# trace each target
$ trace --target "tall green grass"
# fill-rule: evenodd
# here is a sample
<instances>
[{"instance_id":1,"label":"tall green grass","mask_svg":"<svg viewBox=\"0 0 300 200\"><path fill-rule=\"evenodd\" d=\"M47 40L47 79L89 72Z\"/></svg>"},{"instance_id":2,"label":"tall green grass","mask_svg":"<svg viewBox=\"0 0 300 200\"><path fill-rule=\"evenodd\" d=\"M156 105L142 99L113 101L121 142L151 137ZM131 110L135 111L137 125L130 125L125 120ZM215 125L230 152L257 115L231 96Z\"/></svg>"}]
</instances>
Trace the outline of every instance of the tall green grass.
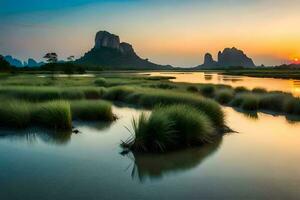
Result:
<instances>
[{"instance_id":1,"label":"tall green grass","mask_svg":"<svg viewBox=\"0 0 300 200\"><path fill-rule=\"evenodd\" d=\"M120 101L137 105L142 106L148 108L152 108L157 105L161 105L184 104L191 105L202 111L208 115L214 124L220 127L224 127L224 114L219 105L214 101L203 97L199 95L174 91L170 91L155 89L134 88L130 87L115 87L107 90L104 96L107 100Z\"/></svg>"},{"instance_id":2,"label":"tall green grass","mask_svg":"<svg viewBox=\"0 0 300 200\"><path fill-rule=\"evenodd\" d=\"M39 125L56 130L68 130L72 129L72 118L71 114L70 103L66 101L50 101L52 102L48 102L42 103L38 105L33 109L32 118L33 122Z\"/></svg>"},{"instance_id":3,"label":"tall green grass","mask_svg":"<svg viewBox=\"0 0 300 200\"><path fill-rule=\"evenodd\" d=\"M103 101L85 100L68 102L63 100L47 101L48 102L35 103L17 100L4 100L0 106L0 127L13 128L25 128L29 126L40 126L59 131L64 130L72 130L72 119L87 120L112 121L116 118L113 114L111 104L107 102Z\"/></svg>"},{"instance_id":4,"label":"tall green grass","mask_svg":"<svg viewBox=\"0 0 300 200\"><path fill-rule=\"evenodd\" d=\"M163 152L196 145L199 145L212 142L216 136L216 130L210 118L205 113L190 105L184 105L176 104L178 105L160 106L155 108L149 117L144 114L141 115L139 119L133 119L133 132L134 136L130 138L122 144L122 146L138 152Z\"/></svg>"},{"instance_id":5,"label":"tall green grass","mask_svg":"<svg viewBox=\"0 0 300 200\"><path fill-rule=\"evenodd\" d=\"M222 90L218 90L215 95L215 99L220 103L223 104L227 104L233 99L234 95L233 90L229 89L220 89Z\"/></svg>"},{"instance_id":6,"label":"tall green grass","mask_svg":"<svg viewBox=\"0 0 300 200\"><path fill-rule=\"evenodd\" d=\"M30 124L31 118L31 110L30 112L31 107L28 103L21 101L17 101L11 100L13 101L2 101L0 105L0 126L5 127L25 128L26 127Z\"/></svg>"},{"instance_id":7,"label":"tall green grass","mask_svg":"<svg viewBox=\"0 0 300 200\"><path fill-rule=\"evenodd\" d=\"M89 87L67 87L63 88L57 87L50 87L40 86L42 87L34 86L28 86L24 87L18 86L13 87L9 86L11 87L0 87L0 95L4 95L4 96L16 99L36 102L45 101L64 99L68 100L85 99L98 99L102 97L105 92L105 88Z\"/></svg>"},{"instance_id":8,"label":"tall green grass","mask_svg":"<svg viewBox=\"0 0 300 200\"><path fill-rule=\"evenodd\" d=\"M96 120L109 121L113 121L115 117L112 111L112 107L110 103L105 101L94 100L92 101L72 101L71 103L71 107L72 115L73 119L84 120Z\"/></svg>"}]
</instances>

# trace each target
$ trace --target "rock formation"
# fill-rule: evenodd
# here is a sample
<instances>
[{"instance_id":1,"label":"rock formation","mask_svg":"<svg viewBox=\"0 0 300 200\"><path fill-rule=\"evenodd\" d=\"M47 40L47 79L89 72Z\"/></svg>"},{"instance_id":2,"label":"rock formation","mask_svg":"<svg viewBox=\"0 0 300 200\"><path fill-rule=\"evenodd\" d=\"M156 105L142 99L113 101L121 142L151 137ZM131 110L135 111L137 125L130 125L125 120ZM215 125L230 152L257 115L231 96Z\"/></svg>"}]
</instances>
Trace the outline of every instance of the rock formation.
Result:
<instances>
[{"instance_id":1,"label":"rock formation","mask_svg":"<svg viewBox=\"0 0 300 200\"><path fill-rule=\"evenodd\" d=\"M218 56L218 61L214 61L211 54L210 53L206 53L204 59L204 64L200 65L195 68L215 68L234 67L255 67L255 65L252 59L247 56L244 52L234 47L230 48L226 48L222 51L224 52L219 51Z\"/></svg>"},{"instance_id":2,"label":"rock formation","mask_svg":"<svg viewBox=\"0 0 300 200\"><path fill-rule=\"evenodd\" d=\"M95 66L99 66L110 69L172 69L172 66L165 66L152 63L147 60L149 59L142 59L135 53L134 49L131 44L124 42L120 42L119 36L110 33L106 31L99 31L96 35L95 39L95 43L94 47L81 58L75 61L75 63L80 64L85 64Z\"/></svg>"},{"instance_id":3,"label":"rock formation","mask_svg":"<svg viewBox=\"0 0 300 200\"><path fill-rule=\"evenodd\" d=\"M232 47L234 48L225 48L223 51L218 53L218 66L225 67L255 67L255 65L251 58L249 58L243 51L236 49L238 48Z\"/></svg>"},{"instance_id":4,"label":"rock formation","mask_svg":"<svg viewBox=\"0 0 300 200\"><path fill-rule=\"evenodd\" d=\"M204 64L201 66L208 67L213 67L217 66L217 62L213 60L213 58L211 54L210 53L206 53L204 57Z\"/></svg>"},{"instance_id":5,"label":"rock formation","mask_svg":"<svg viewBox=\"0 0 300 200\"><path fill-rule=\"evenodd\" d=\"M99 31L96 35L95 40L95 44L94 49L99 49L103 47L105 47L115 49L120 49L120 41L119 36L112 34L106 31Z\"/></svg>"}]
</instances>

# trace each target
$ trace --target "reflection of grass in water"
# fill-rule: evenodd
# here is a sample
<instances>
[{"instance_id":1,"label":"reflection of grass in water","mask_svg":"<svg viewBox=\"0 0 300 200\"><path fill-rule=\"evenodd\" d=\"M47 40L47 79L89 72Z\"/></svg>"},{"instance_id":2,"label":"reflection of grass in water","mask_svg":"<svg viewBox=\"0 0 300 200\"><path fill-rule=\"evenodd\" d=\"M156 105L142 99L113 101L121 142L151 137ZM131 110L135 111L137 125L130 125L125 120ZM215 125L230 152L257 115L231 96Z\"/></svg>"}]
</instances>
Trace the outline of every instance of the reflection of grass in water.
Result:
<instances>
[{"instance_id":1,"label":"reflection of grass in water","mask_svg":"<svg viewBox=\"0 0 300 200\"><path fill-rule=\"evenodd\" d=\"M161 178L165 175L176 172L180 172L188 170L196 167L203 162L206 158L210 156L217 151L221 144L222 140L221 137L213 143L205 145L201 147L187 149L168 153L160 154L152 154L134 153L127 156L133 156L134 166L131 174L133 178L137 178L143 182L147 178Z\"/></svg>"},{"instance_id":2,"label":"reflection of grass in water","mask_svg":"<svg viewBox=\"0 0 300 200\"><path fill-rule=\"evenodd\" d=\"M7 138L11 140L25 140L29 143L32 144L36 143L38 139L39 139L46 143L58 145L64 145L68 143L70 141L72 133L71 131L51 131L47 129L35 128L32 128L20 131L4 130L1 131L0 139L3 138Z\"/></svg>"}]
</instances>

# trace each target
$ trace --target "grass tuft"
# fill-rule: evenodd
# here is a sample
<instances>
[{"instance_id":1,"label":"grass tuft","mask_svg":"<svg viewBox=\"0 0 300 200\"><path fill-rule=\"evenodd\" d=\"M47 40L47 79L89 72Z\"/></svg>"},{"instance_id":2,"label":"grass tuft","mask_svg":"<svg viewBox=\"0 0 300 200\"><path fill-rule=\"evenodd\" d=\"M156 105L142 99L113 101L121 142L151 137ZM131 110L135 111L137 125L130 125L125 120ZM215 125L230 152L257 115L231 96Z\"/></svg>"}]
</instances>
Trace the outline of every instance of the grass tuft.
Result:
<instances>
[{"instance_id":1,"label":"grass tuft","mask_svg":"<svg viewBox=\"0 0 300 200\"><path fill-rule=\"evenodd\" d=\"M195 145L199 145L212 142L216 136L216 131L209 117L204 113L192 106L177 104L179 105L159 106L155 108L149 117L143 114L136 120L134 119L132 123L134 136L123 143L122 146L138 152L163 152L191 146Z\"/></svg>"},{"instance_id":2,"label":"grass tuft","mask_svg":"<svg viewBox=\"0 0 300 200\"><path fill-rule=\"evenodd\" d=\"M215 95L215 99L220 103L223 104L227 104L233 99L234 95L233 90L227 89L220 89L222 90L218 90Z\"/></svg>"},{"instance_id":3,"label":"grass tuft","mask_svg":"<svg viewBox=\"0 0 300 200\"><path fill-rule=\"evenodd\" d=\"M100 101L96 100L88 101L85 100L81 101L72 101L71 103L71 107L72 115L73 119L84 120L96 120L109 121L113 121L115 118L112 111L112 107L110 103L105 101Z\"/></svg>"}]
</instances>

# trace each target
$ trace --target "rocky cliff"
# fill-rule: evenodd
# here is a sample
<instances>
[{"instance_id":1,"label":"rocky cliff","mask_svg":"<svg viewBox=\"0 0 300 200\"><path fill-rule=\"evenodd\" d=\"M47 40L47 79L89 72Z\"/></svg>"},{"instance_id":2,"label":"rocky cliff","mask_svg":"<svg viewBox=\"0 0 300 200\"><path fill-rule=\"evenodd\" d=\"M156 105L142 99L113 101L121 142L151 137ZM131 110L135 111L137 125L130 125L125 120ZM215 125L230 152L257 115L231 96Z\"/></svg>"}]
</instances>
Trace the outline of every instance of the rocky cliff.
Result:
<instances>
[{"instance_id":1,"label":"rocky cliff","mask_svg":"<svg viewBox=\"0 0 300 200\"><path fill-rule=\"evenodd\" d=\"M223 52L219 51L218 56L218 61L214 61L211 54L209 53L205 54L204 60L203 64L198 66L197 68L214 68L233 67L255 67L255 65L252 59L247 56L243 51L238 49L234 47L230 48L226 48L222 51Z\"/></svg>"},{"instance_id":2,"label":"rocky cliff","mask_svg":"<svg viewBox=\"0 0 300 200\"><path fill-rule=\"evenodd\" d=\"M252 59L247 56L243 51L234 47L232 48L226 48L221 52L218 53L218 65L224 67L231 67L229 66L236 67L240 66L245 67L255 67L255 65Z\"/></svg>"},{"instance_id":3,"label":"rocky cliff","mask_svg":"<svg viewBox=\"0 0 300 200\"><path fill-rule=\"evenodd\" d=\"M135 53L134 49L131 44L124 42L120 42L119 36L110 33L106 31L99 31L96 35L95 39L95 43L94 47L81 58L74 62L80 64L84 64L96 66L100 66L105 68L114 69L172 69L172 66L165 66L156 64L148 61L148 59L142 59Z\"/></svg>"}]
</instances>

